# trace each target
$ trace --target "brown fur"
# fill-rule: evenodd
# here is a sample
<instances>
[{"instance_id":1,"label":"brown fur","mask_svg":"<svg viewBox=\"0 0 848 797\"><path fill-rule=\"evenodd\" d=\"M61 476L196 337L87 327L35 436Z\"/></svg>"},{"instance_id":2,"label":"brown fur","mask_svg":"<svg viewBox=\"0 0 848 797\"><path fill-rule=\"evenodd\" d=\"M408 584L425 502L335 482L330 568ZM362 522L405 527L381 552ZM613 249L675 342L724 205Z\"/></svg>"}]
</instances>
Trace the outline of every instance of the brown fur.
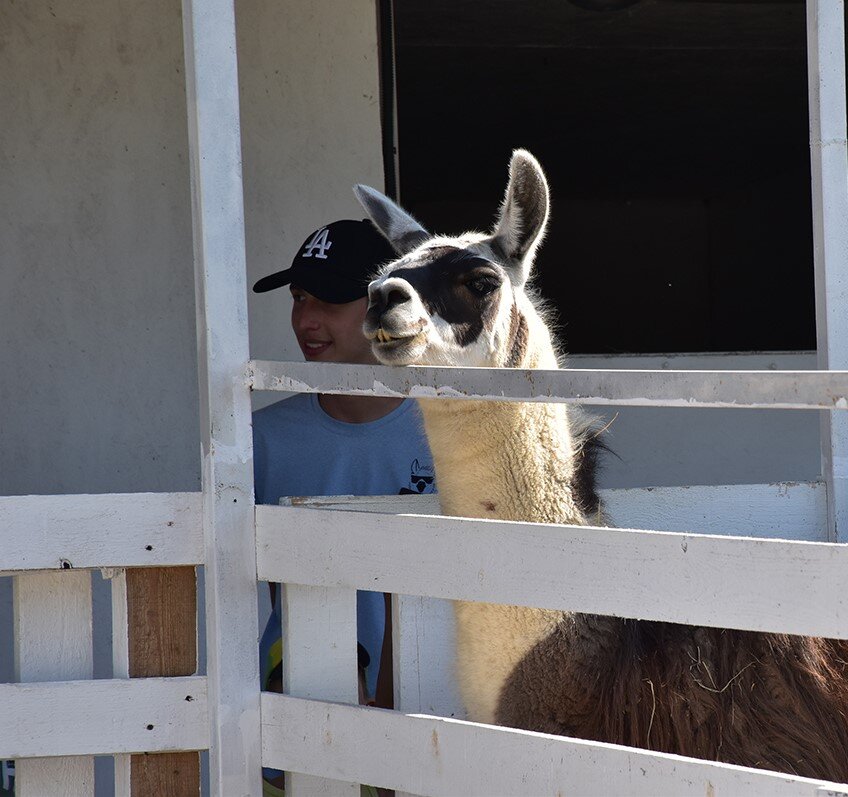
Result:
<instances>
[{"instance_id":1,"label":"brown fur","mask_svg":"<svg viewBox=\"0 0 848 797\"><path fill-rule=\"evenodd\" d=\"M529 343L529 330L526 318L520 311L514 303L511 308L509 339L507 349L509 353L503 367L512 368L519 367L524 359Z\"/></svg>"},{"instance_id":2,"label":"brown fur","mask_svg":"<svg viewBox=\"0 0 848 797\"><path fill-rule=\"evenodd\" d=\"M848 780L848 642L803 637L695 627L667 623L627 620L589 615L565 615L555 631L532 649L507 681L501 694L497 715L498 724L774 770L841 782Z\"/></svg>"}]
</instances>

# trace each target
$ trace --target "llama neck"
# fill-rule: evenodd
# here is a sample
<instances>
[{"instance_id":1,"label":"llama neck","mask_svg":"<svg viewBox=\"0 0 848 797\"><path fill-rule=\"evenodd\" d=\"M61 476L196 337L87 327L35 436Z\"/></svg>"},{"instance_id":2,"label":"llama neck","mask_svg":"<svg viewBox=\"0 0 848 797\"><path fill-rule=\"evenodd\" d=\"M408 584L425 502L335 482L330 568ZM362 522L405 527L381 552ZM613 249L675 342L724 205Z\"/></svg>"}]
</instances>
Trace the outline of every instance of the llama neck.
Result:
<instances>
[{"instance_id":1,"label":"llama neck","mask_svg":"<svg viewBox=\"0 0 848 797\"><path fill-rule=\"evenodd\" d=\"M576 504L572 484L575 466L574 448L566 408L561 404L435 400L419 400L436 471L436 480L442 514L457 516L556 523L583 524L585 519ZM471 720L495 723L502 687L526 653L555 629L563 613L543 610L458 601L454 603L457 625L458 681ZM548 369L557 367L552 347L541 347L531 352L525 344L534 337L526 337L522 356L509 364Z\"/></svg>"},{"instance_id":2,"label":"llama neck","mask_svg":"<svg viewBox=\"0 0 848 797\"><path fill-rule=\"evenodd\" d=\"M556 523L583 523L583 518L575 503L571 485L574 469L574 452L565 405L504 402L480 402L449 400L420 400L428 440L434 459L436 478L442 512L447 515Z\"/></svg>"},{"instance_id":3,"label":"llama neck","mask_svg":"<svg viewBox=\"0 0 848 797\"><path fill-rule=\"evenodd\" d=\"M576 504L572 485L575 467L574 446L565 405L548 403L471 401L421 399L420 403L426 431L434 462L442 512L449 515L553 523L584 523ZM526 297L519 296L512 306L497 360L503 366L533 369L557 369L558 363L549 331Z\"/></svg>"}]
</instances>

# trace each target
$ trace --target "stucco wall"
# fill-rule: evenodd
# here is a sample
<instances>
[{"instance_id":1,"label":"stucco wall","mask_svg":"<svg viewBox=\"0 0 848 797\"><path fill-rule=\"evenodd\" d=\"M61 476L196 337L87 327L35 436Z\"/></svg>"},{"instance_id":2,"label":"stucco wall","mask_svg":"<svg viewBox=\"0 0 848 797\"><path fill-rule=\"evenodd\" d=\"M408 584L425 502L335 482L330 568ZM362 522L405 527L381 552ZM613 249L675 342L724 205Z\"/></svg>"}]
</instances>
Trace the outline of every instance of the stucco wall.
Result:
<instances>
[{"instance_id":1,"label":"stucco wall","mask_svg":"<svg viewBox=\"0 0 848 797\"><path fill-rule=\"evenodd\" d=\"M294 0L237 5L241 78L248 282L289 266L298 247L312 230L333 219L365 217L352 195L352 184L363 182L383 187L377 45L377 18L373 0L338 0L319 3ZM263 359L300 359L301 355L289 328L290 298L286 289L249 296L252 356Z\"/></svg>"},{"instance_id":2,"label":"stucco wall","mask_svg":"<svg viewBox=\"0 0 848 797\"><path fill-rule=\"evenodd\" d=\"M5 344L0 351L3 444L0 448L0 494L189 490L199 487L193 271L180 6L175 1L111 5L88 1L68 6L45 3L5 4L0 18L0 106L4 121L0 129L0 326ZM249 282L287 265L300 242L315 226L338 217L362 217L350 189L359 180L382 186L375 10L371 0L320 3L291 0L238 5L247 245ZM297 357L289 328L287 291L250 297L252 349L257 358Z\"/></svg>"},{"instance_id":3,"label":"stucco wall","mask_svg":"<svg viewBox=\"0 0 848 797\"><path fill-rule=\"evenodd\" d=\"M3 443L0 447L0 494L191 490L199 487L191 229L179 5L161 0L146 5L87 2L71 4L5 3L0 14L0 99L0 241L0 326L4 343L0 355Z\"/></svg>"}]
</instances>

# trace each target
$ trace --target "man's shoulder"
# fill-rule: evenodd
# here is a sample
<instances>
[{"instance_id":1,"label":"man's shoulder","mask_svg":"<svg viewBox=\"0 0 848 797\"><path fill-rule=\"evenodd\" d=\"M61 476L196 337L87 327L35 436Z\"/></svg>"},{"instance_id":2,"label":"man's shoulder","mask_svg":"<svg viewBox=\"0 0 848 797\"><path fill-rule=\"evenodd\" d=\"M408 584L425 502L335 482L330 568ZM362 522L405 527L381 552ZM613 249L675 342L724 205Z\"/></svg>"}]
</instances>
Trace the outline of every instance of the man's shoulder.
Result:
<instances>
[{"instance_id":1,"label":"man's shoulder","mask_svg":"<svg viewBox=\"0 0 848 797\"><path fill-rule=\"evenodd\" d=\"M297 394L269 405L252 413L252 417L254 429L262 429L272 426L301 421L314 414L311 394Z\"/></svg>"}]
</instances>

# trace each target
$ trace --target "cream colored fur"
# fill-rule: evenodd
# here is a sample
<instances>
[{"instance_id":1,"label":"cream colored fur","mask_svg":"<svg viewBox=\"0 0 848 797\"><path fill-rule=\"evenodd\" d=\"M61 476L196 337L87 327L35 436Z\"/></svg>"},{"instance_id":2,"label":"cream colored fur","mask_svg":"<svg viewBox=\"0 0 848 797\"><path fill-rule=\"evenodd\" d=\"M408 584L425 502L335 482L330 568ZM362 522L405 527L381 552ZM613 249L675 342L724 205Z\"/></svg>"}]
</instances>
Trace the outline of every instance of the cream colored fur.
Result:
<instances>
[{"instance_id":1,"label":"cream colored fur","mask_svg":"<svg viewBox=\"0 0 848 797\"><path fill-rule=\"evenodd\" d=\"M570 483L573 472L573 447L565 404L553 404L420 400L429 445L433 454L442 514L457 516L577 524L586 522L573 500ZM455 607L457 626L457 675L463 701L472 720L494 724L497 703L504 681L528 651L551 632L563 613L518 607L457 601ZM556 356L547 329L526 298L520 304L530 327L530 345L523 368L557 368Z\"/></svg>"}]
</instances>

